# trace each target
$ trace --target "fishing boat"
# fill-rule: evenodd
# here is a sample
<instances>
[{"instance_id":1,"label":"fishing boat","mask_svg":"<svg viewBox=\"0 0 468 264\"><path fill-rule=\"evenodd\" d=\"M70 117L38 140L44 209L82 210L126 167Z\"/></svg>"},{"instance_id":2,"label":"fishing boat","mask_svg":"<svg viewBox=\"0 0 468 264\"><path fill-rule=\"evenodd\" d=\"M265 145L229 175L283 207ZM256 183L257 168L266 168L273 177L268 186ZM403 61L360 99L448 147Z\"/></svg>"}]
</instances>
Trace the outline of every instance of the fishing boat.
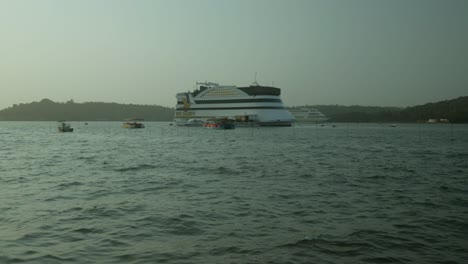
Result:
<instances>
[{"instance_id":1,"label":"fishing boat","mask_svg":"<svg viewBox=\"0 0 468 264\"><path fill-rule=\"evenodd\" d=\"M197 83L196 88L193 92L176 93L177 102L174 120L177 125L190 125L189 121L194 119L203 120L220 117L229 117L234 119L235 125L240 126L250 126L254 125L265 126L291 126L294 121L294 117L284 106L280 97L281 89L276 87L262 86L255 82L251 85L246 87L239 87L231 85L221 85L211 82Z\"/></svg>"},{"instance_id":2,"label":"fishing boat","mask_svg":"<svg viewBox=\"0 0 468 264\"><path fill-rule=\"evenodd\" d=\"M143 121L143 119L129 119L131 120L127 120L127 122L123 123L122 127L125 128L136 129L145 128L144 124L140 122L136 122L139 121Z\"/></svg>"},{"instance_id":3,"label":"fishing boat","mask_svg":"<svg viewBox=\"0 0 468 264\"><path fill-rule=\"evenodd\" d=\"M59 120L61 121L58 121L58 131L61 132L73 132L73 128L63 120Z\"/></svg>"},{"instance_id":4,"label":"fishing boat","mask_svg":"<svg viewBox=\"0 0 468 264\"><path fill-rule=\"evenodd\" d=\"M235 126L231 120L224 118L222 119L208 119L203 125L203 127L211 129L235 129Z\"/></svg>"}]
</instances>

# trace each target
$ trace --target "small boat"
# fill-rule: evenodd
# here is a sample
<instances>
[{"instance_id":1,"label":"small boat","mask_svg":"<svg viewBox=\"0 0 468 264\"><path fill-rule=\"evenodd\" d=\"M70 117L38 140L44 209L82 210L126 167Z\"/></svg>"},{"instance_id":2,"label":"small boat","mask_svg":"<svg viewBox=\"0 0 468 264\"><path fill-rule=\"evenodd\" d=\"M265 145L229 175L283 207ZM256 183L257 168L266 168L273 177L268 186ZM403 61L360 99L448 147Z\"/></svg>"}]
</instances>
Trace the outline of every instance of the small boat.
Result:
<instances>
[{"instance_id":1,"label":"small boat","mask_svg":"<svg viewBox=\"0 0 468 264\"><path fill-rule=\"evenodd\" d=\"M184 124L182 125L187 126L198 126L198 127L202 126L205 122L204 120L200 119L190 119Z\"/></svg>"},{"instance_id":2,"label":"small boat","mask_svg":"<svg viewBox=\"0 0 468 264\"><path fill-rule=\"evenodd\" d=\"M57 122L59 123L58 126L58 131L61 132L73 132L73 128L63 120Z\"/></svg>"},{"instance_id":3,"label":"small boat","mask_svg":"<svg viewBox=\"0 0 468 264\"><path fill-rule=\"evenodd\" d=\"M232 121L226 118L222 118L224 119L208 119L203 125L203 127L213 129L235 129L235 126Z\"/></svg>"},{"instance_id":4,"label":"small boat","mask_svg":"<svg viewBox=\"0 0 468 264\"><path fill-rule=\"evenodd\" d=\"M144 124L136 121L143 121L143 119L132 119L130 120L129 120L122 125L123 128L129 128L134 129L141 128L145 128Z\"/></svg>"}]
</instances>

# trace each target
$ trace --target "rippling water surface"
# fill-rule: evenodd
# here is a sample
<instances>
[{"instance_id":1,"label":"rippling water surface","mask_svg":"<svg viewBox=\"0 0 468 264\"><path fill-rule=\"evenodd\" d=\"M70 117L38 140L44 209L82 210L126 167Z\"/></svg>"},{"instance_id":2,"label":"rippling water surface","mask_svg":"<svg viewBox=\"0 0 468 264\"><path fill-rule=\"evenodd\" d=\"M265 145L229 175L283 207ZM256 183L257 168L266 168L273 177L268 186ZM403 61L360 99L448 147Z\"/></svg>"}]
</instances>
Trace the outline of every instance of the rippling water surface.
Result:
<instances>
[{"instance_id":1,"label":"rippling water surface","mask_svg":"<svg viewBox=\"0 0 468 264\"><path fill-rule=\"evenodd\" d=\"M299 125L293 128L241 128L225 131L170 126L166 123L146 123L147 129L131 130L121 128L119 123L71 123L76 131L72 133L58 133L52 122L0 122L0 263L331 263L465 263L468 258L468 125L400 124L396 127L380 124Z\"/></svg>"}]
</instances>

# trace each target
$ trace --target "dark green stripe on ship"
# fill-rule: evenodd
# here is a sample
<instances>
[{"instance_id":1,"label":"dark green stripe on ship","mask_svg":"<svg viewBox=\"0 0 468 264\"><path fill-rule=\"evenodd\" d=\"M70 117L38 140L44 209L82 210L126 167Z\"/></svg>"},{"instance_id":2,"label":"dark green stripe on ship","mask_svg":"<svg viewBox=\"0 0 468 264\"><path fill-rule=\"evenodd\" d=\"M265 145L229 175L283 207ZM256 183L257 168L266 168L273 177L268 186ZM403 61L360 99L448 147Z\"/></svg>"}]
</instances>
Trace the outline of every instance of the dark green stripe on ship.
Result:
<instances>
[{"instance_id":1,"label":"dark green stripe on ship","mask_svg":"<svg viewBox=\"0 0 468 264\"><path fill-rule=\"evenodd\" d=\"M195 103L198 104L223 104L240 103L244 103L263 102L269 102L282 103L281 99L269 99L264 98L260 99L245 99L225 100L196 100ZM179 104L183 104L183 102L181 101L176 102Z\"/></svg>"},{"instance_id":2,"label":"dark green stripe on ship","mask_svg":"<svg viewBox=\"0 0 468 264\"><path fill-rule=\"evenodd\" d=\"M251 109L286 109L283 107L266 106L248 107L222 107L204 108L200 108L198 107L194 108L192 107L188 109L184 109L183 106L179 106L181 107L177 107L177 110L228 110Z\"/></svg>"}]
</instances>

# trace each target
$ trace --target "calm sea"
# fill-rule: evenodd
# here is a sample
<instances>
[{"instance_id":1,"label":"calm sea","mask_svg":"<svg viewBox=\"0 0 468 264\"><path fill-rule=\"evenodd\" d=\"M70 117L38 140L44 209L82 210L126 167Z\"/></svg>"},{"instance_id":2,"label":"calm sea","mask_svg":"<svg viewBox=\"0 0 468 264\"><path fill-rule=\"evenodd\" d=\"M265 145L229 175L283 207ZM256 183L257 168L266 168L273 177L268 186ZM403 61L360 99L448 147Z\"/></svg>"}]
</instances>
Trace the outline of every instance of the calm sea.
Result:
<instances>
[{"instance_id":1,"label":"calm sea","mask_svg":"<svg viewBox=\"0 0 468 264\"><path fill-rule=\"evenodd\" d=\"M383 124L298 125L292 128L240 128L226 131L171 126L167 123L146 123L147 128L140 130L123 129L118 122L71 122L75 133L57 133L55 122L0 122L0 263L303 263L467 263L468 255L468 125L399 124L395 127Z\"/></svg>"}]
</instances>

